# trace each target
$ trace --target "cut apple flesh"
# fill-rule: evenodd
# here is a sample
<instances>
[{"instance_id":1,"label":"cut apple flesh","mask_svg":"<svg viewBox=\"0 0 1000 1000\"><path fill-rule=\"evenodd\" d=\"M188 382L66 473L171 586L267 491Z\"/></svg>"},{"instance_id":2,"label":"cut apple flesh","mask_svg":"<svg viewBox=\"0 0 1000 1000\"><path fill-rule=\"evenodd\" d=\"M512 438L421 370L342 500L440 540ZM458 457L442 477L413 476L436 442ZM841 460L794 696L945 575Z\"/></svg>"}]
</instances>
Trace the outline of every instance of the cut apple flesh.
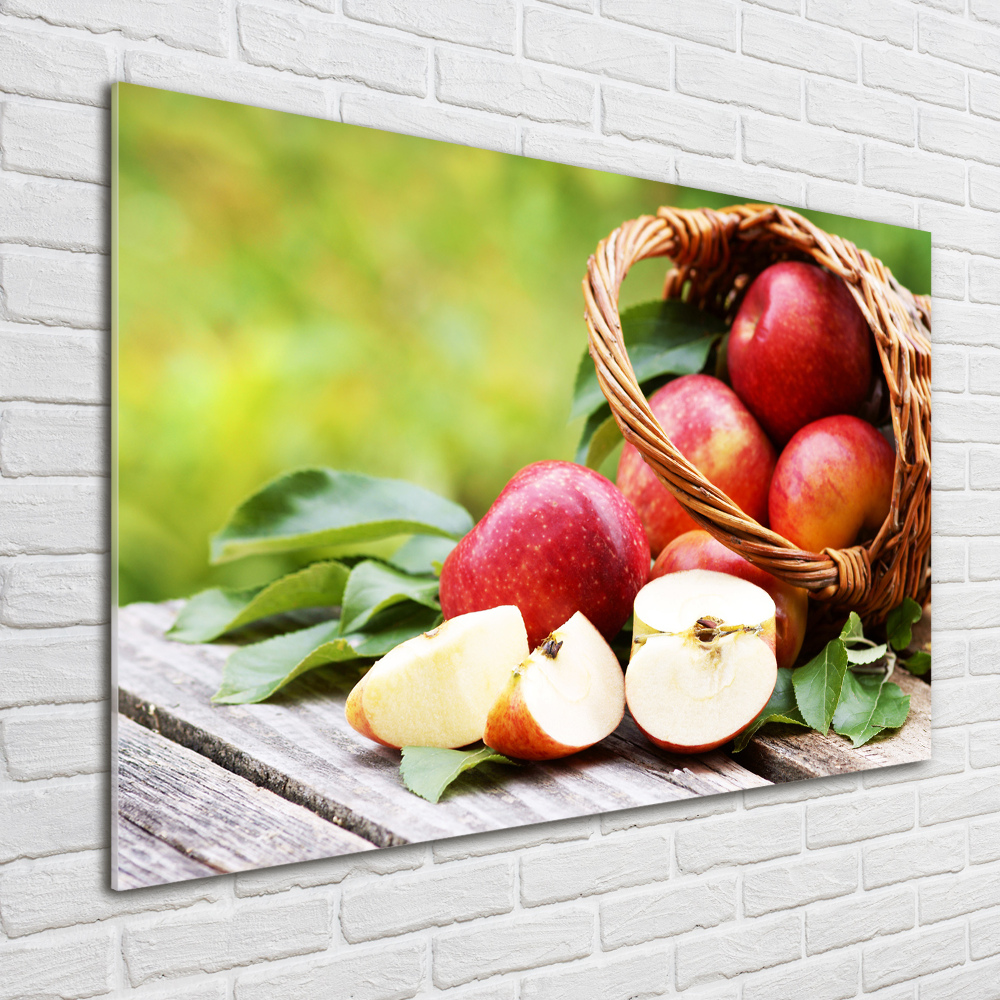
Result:
<instances>
[{"instance_id":1,"label":"cut apple flesh","mask_svg":"<svg viewBox=\"0 0 1000 1000\"><path fill-rule=\"evenodd\" d=\"M528 652L526 632L520 611L513 604L453 617L437 628L400 644L375 663L351 692L346 707L347 721L361 734L389 746L461 747L483 738L488 713L507 684L513 666L523 661Z\"/></svg>"},{"instance_id":2,"label":"cut apple flesh","mask_svg":"<svg viewBox=\"0 0 1000 1000\"><path fill-rule=\"evenodd\" d=\"M621 668L613 652L600 634L584 615L577 612L564 625L557 629L515 669L505 690L490 711L484 736L486 744L504 754L530 760L552 759L574 753L593 745L615 730L623 717L625 705L625 687Z\"/></svg>"}]
</instances>

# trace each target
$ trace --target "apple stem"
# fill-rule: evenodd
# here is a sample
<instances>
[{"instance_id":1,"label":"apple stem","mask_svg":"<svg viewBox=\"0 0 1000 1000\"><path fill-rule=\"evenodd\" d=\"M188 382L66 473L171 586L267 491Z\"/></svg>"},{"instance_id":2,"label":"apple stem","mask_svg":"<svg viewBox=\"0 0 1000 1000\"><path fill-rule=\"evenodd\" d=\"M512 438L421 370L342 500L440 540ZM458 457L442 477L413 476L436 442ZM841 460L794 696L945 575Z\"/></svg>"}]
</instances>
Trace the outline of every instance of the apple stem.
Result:
<instances>
[{"instance_id":1,"label":"apple stem","mask_svg":"<svg viewBox=\"0 0 1000 1000\"><path fill-rule=\"evenodd\" d=\"M550 658L555 659L563 643L562 639L558 641L550 636L540 646L542 654Z\"/></svg>"}]
</instances>

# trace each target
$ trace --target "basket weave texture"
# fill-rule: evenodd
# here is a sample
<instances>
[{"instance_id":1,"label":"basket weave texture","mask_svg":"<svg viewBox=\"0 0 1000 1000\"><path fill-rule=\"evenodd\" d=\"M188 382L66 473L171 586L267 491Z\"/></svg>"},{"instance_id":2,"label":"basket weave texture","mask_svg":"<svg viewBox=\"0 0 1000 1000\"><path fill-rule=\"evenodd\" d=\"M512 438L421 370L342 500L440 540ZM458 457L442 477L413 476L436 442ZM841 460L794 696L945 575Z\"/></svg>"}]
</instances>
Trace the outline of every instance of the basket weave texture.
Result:
<instances>
[{"instance_id":1,"label":"basket weave texture","mask_svg":"<svg viewBox=\"0 0 1000 1000\"><path fill-rule=\"evenodd\" d=\"M930 589L930 437L931 391L930 300L905 290L880 261L843 238L826 233L795 212L773 205L745 204L720 210L660 208L655 216L644 216L624 223L597 246L583 283L591 353L601 387L625 439L633 444L694 520L727 546L786 582L806 589L837 611L856 610L867 623L878 624L908 595L923 603ZM751 280L769 265L784 260L812 261L844 279L871 328L888 393L896 457L891 509L877 534L868 542L845 549L807 552L756 522L706 479L672 445L652 413L636 379L624 344L618 308L620 286L633 263L664 255L676 265L666 276L663 298L680 298L731 321Z\"/></svg>"}]
</instances>

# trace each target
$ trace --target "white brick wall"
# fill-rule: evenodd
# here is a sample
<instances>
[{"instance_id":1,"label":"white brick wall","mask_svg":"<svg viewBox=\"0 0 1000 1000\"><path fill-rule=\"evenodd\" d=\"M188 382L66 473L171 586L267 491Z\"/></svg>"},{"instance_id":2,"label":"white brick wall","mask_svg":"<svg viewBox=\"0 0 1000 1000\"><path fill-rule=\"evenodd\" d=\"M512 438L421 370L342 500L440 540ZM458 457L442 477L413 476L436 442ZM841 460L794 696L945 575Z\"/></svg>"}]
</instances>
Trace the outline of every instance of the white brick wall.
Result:
<instances>
[{"instance_id":1,"label":"white brick wall","mask_svg":"<svg viewBox=\"0 0 1000 1000\"><path fill-rule=\"evenodd\" d=\"M1000 7L992 0L407 0L0 0L0 999L105 997L145 1000L430 1000L542 1000L674 996L695 1000L847 1000L996 1000L1000 978L1000 196ZM398 130L932 229L934 255L935 359L935 761L902 768L121 895L107 890L107 315L108 83L117 79Z\"/></svg>"}]
</instances>

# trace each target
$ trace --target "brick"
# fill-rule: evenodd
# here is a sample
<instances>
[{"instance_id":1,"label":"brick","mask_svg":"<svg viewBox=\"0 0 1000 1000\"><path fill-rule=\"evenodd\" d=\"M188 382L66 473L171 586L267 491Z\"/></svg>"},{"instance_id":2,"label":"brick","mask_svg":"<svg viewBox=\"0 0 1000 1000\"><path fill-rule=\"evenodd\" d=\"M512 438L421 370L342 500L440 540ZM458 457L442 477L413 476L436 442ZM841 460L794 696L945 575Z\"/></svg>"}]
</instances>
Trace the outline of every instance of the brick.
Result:
<instances>
[{"instance_id":1,"label":"brick","mask_svg":"<svg viewBox=\"0 0 1000 1000\"><path fill-rule=\"evenodd\" d=\"M601 940L605 951L655 940L665 940L698 928L710 928L735 919L737 914L737 883L735 873L720 876L684 880L631 893L620 893L602 900L600 910Z\"/></svg>"},{"instance_id":2,"label":"brick","mask_svg":"<svg viewBox=\"0 0 1000 1000\"><path fill-rule=\"evenodd\" d=\"M7 21L0 35L0 91L48 99L103 106L108 104L108 84L113 76L113 58L109 47L95 41L50 32L25 31L13 28Z\"/></svg>"},{"instance_id":3,"label":"brick","mask_svg":"<svg viewBox=\"0 0 1000 1000\"><path fill-rule=\"evenodd\" d=\"M1000 7L997 6L996 0L970 0L969 7L969 13L977 19L1000 27Z\"/></svg>"},{"instance_id":4,"label":"brick","mask_svg":"<svg viewBox=\"0 0 1000 1000\"><path fill-rule=\"evenodd\" d=\"M935 400L934 425L932 429L933 441L976 441L990 443L1000 442L1000 428L990 427L990 413L995 410L995 400L979 397L942 397ZM948 513L963 511L957 498L941 499L941 504L946 506ZM970 514L987 500L982 497L970 498L973 505L967 509ZM965 421L966 434L961 433L963 420Z\"/></svg>"},{"instance_id":5,"label":"brick","mask_svg":"<svg viewBox=\"0 0 1000 1000\"><path fill-rule=\"evenodd\" d=\"M591 17L577 17L542 8L525 9L523 29L523 51L526 58L612 78L669 90L671 86L670 48L657 36L635 31Z\"/></svg>"},{"instance_id":6,"label":"brick","mask_svg":"<svg viewBox=\"0 0 1000 1000\"><path fill-rule=\"evenodd\" d=\"M965 74L959 69L931 61L914 54L881 48L866 42L862 48L862 81L865 86L900 93L928 103L963 110L966 105Z\"/></svg>"},{"instance_id":7,"label":"brick","mask_svg":"<svg viewBox=\"0 0 1000 1000\"><path fill-rule=\"evenodd\" d=\"M434 926L443 926L454 922L511 912L515 902L513 861L505 859L488 863L427 871L370 882L345 888L341 898L340 917L344 936L351 944Z\"/></svg>"},{"instance_id":8,"label":"brick","mask_svg":"<svg viewBox=\"0 0 1000 1000\"><path fill-rule=\"evenodd\" d=\"M992 583L961 585L945 584L936 588L934 603L935 618L945 628L984 628L1000 626L1000 609L996 604L1000 589ZM934 725L946 726L935 714ZM949 692L953 690L953 682L942 689ZM952 699L949 693L946 700Z\"/></svg>"},{"instance_id":9,"label":"brick","mask_svg":"<svg viewBox=\"0 0 1000 1000\"><path fill-rule=\"evenodd\" d=\"M691 820L728 813L736 812L738 804L738 797L728 794L703 796L662 803L657 805L601 814L600 821L601 831L606 834L614 831L645 827L670 823L684 823Z\"/></svg>"},{"instance_id":10,"label":"brick","mask_svg":"<svg viewBox=\"0 0 1000 1000\"><path fill-rule=\"evenodd\" d=\"M961 925L916 932L869 944L862 950L862 981L865 992L915 979L961 963L965 960L965 929Z\"/></svg>"},{"instance_id":11,"label":"brick","mask_svg":"<svg viewBox=\"0 0 1000 1000\"><path fill-rule=\"evenodd\" d=\"M807 910L805 918L806 950L811 955L844 948L880 936L892 934L911 929L915 926L915 897L913 889L908 887L861 893L833 904L811 907Z\"/></svg>"},{"instance_id":12,"label":"brick","mask_svg":"<svg viewBox=\"0 0 1000 1000\"><path fill-rule=\"evenodd\" d=\"M863 847L863 884L865 889L876 888L912 879L959 870L964 867L965 851L965 835L962 829L948 829L930 835L922 831L917 835L880 842Z\"/></svg>"},{"instance_id":13,"label":"brick","mask_svg":"<svg viewBox=\"0 0 1000 1000\"><path fill-rule=\"evenodd\" d=\"M977 164L969 164L969 202L975 207L1000 213L1000 170L995 169Z\"/></svg>"},{"instance_id":14,"label":"brick","mask_svg":"<svg viewBox=\"0 0 1000 1000\"><path fill-rule=\"evenodd\" d=\"M800 118L801 98L801 85L797 73L773 66L748 61L739 57L711 51L678 48L676 55L676 87L679 92L717 102L741 105L765 112L795 119Z\"/></svg>"},{"instance_id":15,"label":"brick","mask_svg":"<svg viewBox=\"0 0 1000 1000\"><path fill-rule=\"evenodd\" d=\"M862 182L869 187L881 188L917 197L935 199L961 205L965 203L965 165L960 161L873 143L866 143L864 149L864 162L862 172Z\"/></svg>"},{"instance_id":16,"label":"brick","mask_svg":"<svg viewBox=\"0 0 1000 1000\"><path fill-rule=\"evenodd\" d=\"M786 18L746 8L743 15L742 30L742 54L798 69L851 81L857 80L857 51L855 43L840 32L834 32L804 21Z\"/></svg>"},{"instance_id":17,"label":"brick","mask_svg":"<svg viewBox=\"0 0 1000 1000\"><path fill-rule=\"evenodd\" d=\"M755 920L746 922L736 930L709 933L679 940L676 947L676 981L678 989L685 990L690 987L724 978L728 979L793 961L801 956L802 917L787 916L776 920Z\"/></svg>"},{"instance_id":18,"label":"brick","mask_svg":"<svg viewBox=\"0 0 1000 1000\"><path fill-rule=\"evenodd\" d=\"M77 483L25 481L13 482L0 480L0 520L4 527L0 540L0 555L84 553L107 549L106 523L107 491L102 482L82 481Z\"/></svg>"},{"instance_id":19,"label":"brick","mask_svg":"<svg viewBox=\"0 0 1000 1000\"><path fill-rule=\"evenodd\" d=\"M969 355L967 350L940 348L934 352L933 387L934 392L947 392L962 393L966 390L968 361ZM989 355L978 354L972 355L974 372L979 362L984 359L989 360ZM977 377L974 373L973 378Z\"/></svg>"},{"instance_id":20,"label":"brick","mask_svg":"<svg viewBox=\"0 0 1000 1000\"><path fill-rule=\"evenodd\" d=\"M106 449L108 412L105 407L17 405L5 407L0 415L0 468L6 477L98 475L106 472L108 464Z\"/></svg>"},{"instance_id":21,"label":"brick","mask_svg":"<svg viewBox=\"0 0 1000 1000\"><path fill-rule=\"evenodd\" d=\"M749 199L795 205L802 202L802 182L797 176L744 165L732 161L691 154L679 154L676 159L675 167L678 183L732 194L735 201Z\"/></svg>"},{"instance_id":22,"label":"brick","mask_svg":"<svg viewBox=\"0 0 1000 1000\"><path fill-rule=\"evenodd\" d=\"M996 328L996 310L987 307L947 301L941 303L936 307L934 338L936 343L957 343L966 346L1000 346L1000 333Z\"/></svg>"},{"instance_id":23,"label":"brick","mask_svg":"<svg viewBox=\"0 0 1000 1000\"><path fill-rule=\"evenodd\" d=\"M913 48L915 21L912 8L905 3L895 3L889 0L807 0L805 17L840 29L848 25L851 32L877 41L884 41L908 49Z\"/></svg>"},{"instance_id":24,"label":"brick","mask_svg":"<svg viewBox=\"0 0 1000 1000\"><path fill-rule=\"evenodd\" d=\"M109 711L106 703L90 703L57 708L25 708L0 718L0 728L9 777L22 781L103 771L108 769L110 759L109 748L105 736Z\"/></svg>"},{"instance_id":25,"label":"brick","mask_svg":"<svg viewBox=\"0 0 1000 1000\"><path fill-rule=\"evenodd\" d=\"M106 628L84 628L28 630L0 630L0 661L4 666L0 673L0 708L34 704L94 701L108 697L106 670L108 655Z\"/></svg>"},{"instance_id":26,"label":"brick","mask_svg":"<svg viewBox=\"0 0 1000 1000\"><path fill-rule=\"evenodd\" d=\"M813 1000L847 1000L856 996L857 982L860 969L860 961L858 955L845 955L799 963L789 968L760 974L745 981L743 987L743 1000L773 1000L777 997L803 996Z\"/></svg>"},{"instance_id":27,"label":"brick","mask_svg":"<svg viewBox=\"0 0 1000 1000\"><path fill-rule=\"evenodd\" d=\"M131 83L271 109L315 116L326 116L329 99L321 85L308 83L264 67L248 67L244 65L233 65L225 59L161 51L129 50L125 53L125 79Z\"/></svg>"},{"instance_id":28,"label":"brick","mask_svg":"<svg viewBox=\"0 0 1000 1000\"><path fill-rule=\"evenodd\" d=\"M846 774L812 779L807 782L794 781L756 788L743 789L744 806L749 809L778 804L802 801L854 791L859 787L857 774Z\"/></svg>"},{"instance_id":29,"label":"brick","mask_svg":"<svg viewBox=\"0 0 1000 1000\"><path fill-rule=\"evenodd\" d=\"M736 149L736 114L727 109L708 107L703 103L688 98L629 91L606 85L602 87L602 131L607 134L620 135L630 139L660 142L683 150L715 156L734 156Z\"/></svg>"},{"instance_id":30,"label":"brick","mask_svg":"<svg viewBox=\"0 0 1000 1000\"><path fill-rule=\"evenodd\" d=\"M934 583L959 582L964 582L966 577L966 544L964 539L950 538L937 538L932 540L932 571Z\"/></svg>"},{"instance_id":31,"label":"brick","mask_svg":"<svg viewBox=\"0 0 1000 1000\"><path fill-rule=\"evenodd\" d=\"M0 1000L56 1000L60 998L86 998L109 993L114 985L114 939L112 929L106 928L95 931L74 931L48 935L43 938L22 942L0 942L0 966L5 970L0 980Z\"/></svg>"},{"instance_id":32,"label":"brick","mask_svg":"<svg viewBox=\"0 0 1000 1000\"><path fill-rule=\"evenodd\" d=\"M20 557L2 568L3 587L0 591L0 624L21 628L103 624L108 621L107 559L101 556L81 555L74 557Z\"/></svg>"},{"instance_id":33,"label":"brick","mask_svg":"<svg viewBox=\"0 0 1000 1000\"><path fill-rule=\"evenodd\" d=\"M1000 120L1000 81L995 77L980 76L974 73L969 75L969 108L975 114L982 115L993 119Z\"/></svg>"},{"instance_id":34,"label":"brick","mask_svg":"<svg viewBox=\"0 0 1000 1000\"><path fill-rule=\"evenodd\" d=\"M459 2L443 0L413 5L393 0L343 0L343 11L349 17L394 28L421 36L489 49L506 53L514 53L517 25L517 12L514 0L463 0Z\"/></svg>"},{"instance_id":35,"label":"brick","mask_svg":"<svg viewBox=\"0 0 1000 1000\"><path fill-rule=\"evenodd\" d=\"M517 1000L518 984L511 979L494 980L494 981L486 986L472 987L465 989L460 988L442 995L457 1000Z\"/></svg>"},{"instance_id":36,"label":"brick","mask_svg":"<svg viewBox=\"0 0 1000 1000\"><path fill-rule=\"evenodd\" d=\"M899 226L914 227L914 202L904 196L894 196L866 189L856 184L835 184L808 180L806 187L806 205L812 209Z\"/></svg>"},{"instance_id":37,"label":"brick","mask_svg":"<svg viewBox=\"0 0 1000 1000\"><path fill-rule=\"evenodd\" d=\"M995 993L997 980L1000 980L1000 963L988 963L984 966L978 965L967 966L929 980L922 980L919 985L919 1000L988 1000Z\"/></svg>"},{"instance_id":38,"label":"brick","mask_svg":"<svg viewBox=\"0 0 1000 1000\"><path fill-rule=\"evenodd\" d=\"M971 301L1000 305L1000 262L990 260L985 258L974 257L969 260L968 270L969 282L969 297Z\"/></svg>"},{"instance_id":39,"label":"brick","mask_svg":"<svg viewBox=\"0 0 1000 1000\"><path fill-rule=\"evenodd\" d=\"M911 146L916 138L915 116L911 105L895 97L874 93L867 89L830 80L809 77L806 81L806 116L811 123L835 128L841 131L861 134Z\"/></svg>"},{"instance_id":40,"label":"brick","mask_svg":"<svg viewBox=\"0 0 1000 1000\"><path fill-rule=\"evenodd\" d=\"M932 235L932 244L937 247L959 250L1000 259L1000 229L997 225L995 213L934 203L924 203L919 208L919 227L930 231Z\"/></svg>"},{"instance_id":41,"label":"brick","mask_svg":"<svg viewBox=\"0 0 1000 1000\"><path fill-rule=\"evenodd\" d=\"M58 779L35 786L0 786L0 812L5 818L0 827L0 863L22 858L36 858L68 851L82 851L102 846L106 835L104 812L104 783L101 776L87 775L66 779Z\"/></svg>"},{"instance_id":42,"label":"brick","mask_svg":"<svg viewBox=\"0 0 1000 1000\"><path fill-rule=\"evenodd\" d=\"M970 766L974 768L995 767L1000 765L1000 726L978 726L969 733L969 754ZM983 808L976 812L985 812L996 811Z\"/></svg>"},{"instance_id":43,"label":"brick","mask_svg":"<svg viewBox=\"0 0 1000 1000\"><path fill-rule=\"evenodd\" d=\"M561 7L591 13L594 9L594 4L595 0L540 0L543 2L555 5Z\"/></svg>"},{"instance_id":44,"label":"brick","mask_svg":"<svg viewBox=\"0 0 1000 1000\"><path fill-rule=\"evenodd\" d=\"M968 646L964 634L938 632L934 638L934 678L950 678L963 676L966 672L967 663L969 659Z\"/></svg>"},{"instance_id":45,"label":"brick","mask_svg":"<svg viewBox=\"0 0 1000 1000\"><path fill-rule=\"evenodd\" d=\"M526 156L667 182L672 179L670 152L658 144L647 142L633 142L585 132L581 130L531 124L524 124L521 129L521 152Z\"/></svg>"},{"instance_id":46,"label":"brick","mask_svg":"<svg viewBox=\"0 0 1000 1000\"><path fill-rule=\"evenodd\" d=\"M1000 819L992 818L981 821L968 823L969 851L969 862L973 865L985 864L994 861L1000 861Z\"/></svg>"},{"instance_id":47,"label":"brick","mask_svg":"<svg viewBox=\"0 0 1000 1000\"><path fill-rule=\"evenodd\" d=\"M800 906L823 899L828 899L854 892L858 886L858 860L856 852L837 852L806 860L786 863L746 872L743 885L743 914L753 917Z\"/></svg>"},{"instance_id":48,"label":"brick","mask_svg":"<svg viewBox=\"0 0 1000 1000\"><path fill-rule=\"evenodd\" d=\"M994 517L1000 510L1000 496L995 496L992 490L987 493L987 485L976 486L975 481L973 485L977 492L933 495L933 512L936 531L944 535L988 535L992 524L996 523ZM994 474L991 467L997 460L995 449L974 448L970 452L970 461L974 470L974 479ZM965 623L961 622L947 627L961 627ZM942 403L936 400L936 408Z\"/></svg>"},{"instance_id":49,"label":"brick","mask_svg":"<svg viewBox=\"0 0 1000 1000\"><path fill-rule=\"evenodd\" d=\"M800 853L802 817L797 810L786 808L752 813L739 813L698 824L679 827L675 834L675 849L679 870L689 873L700 873L719 865L747 864Z\"/></svg>"},{"instance_id":50,"label":"brick","mask_svg":"<svg viewBox=\"0 0 1000 1000\"><path fill-rule=\"evenodd\" d=\"M14 321L38 323L76 328L102 329L107 326L108 317L106 296L108 261L106 257L95 254L54 252L48 255L28 253L0 253L0 276L6 295L7 318Z\"/></svg>"},{"instance_id":51,"label":"brick","mask_svg":"<svg viewBox=\"0 0 1000 1000\"><path fill-rule=\"evenodd\" d=\"M330 1000L334 997L350 997L354 1000L403 1000L415 996L423 979L423 945L410 943L403 945L382 945L372 948L354 948L317 959L301 960L251 970L236 976L234 992L235 1000Z\"/></svg>"},{"instance_id":52,"label":"brick","mask_svg":"<svg viewBox=\"0 0 1000 1000\"><path fill-rule=\"evenodd\" d=\"M103 184L108 183L110 171L107 163L106 138L107 117L105 112L83 107L8 101L3 104L0 122L0 160L5 170Z\"/></svg>"},{"instance_id":53,"label":"brick","mask_svg":"<svg viewBox=\"0 0 1000 1000\"><path fill-rule=\"evenodd\" d=\"M325 950L331 941L330 911L327 901L322 899L301 899L292 904L241 904L232 912L200 911L193 915L173 916L142 924L133 923L125 929L122 946L128 982L134 987L155 978L171 978L201 971L214 972L262 961L270 961Z\"/></svg>"},{"instance_id":54,"label":"brick","mask_svg":"<svg viewBox=\"0 0 1000 1000\"><path fill-rule=\"evenodd\" d=\"M495 974L529 969L585 957L591 953L594 929L594 915L589 911L576 908L559 908L554 910L491 921L481 926L441 934L433 942L433 981L440 988L455 986Z\"/></svg>"},{"instance_id":55,"label":"brick","mask_svg":"<svg viewBox=\"0 0 1000 1000\"><path fill-rule=\"evenodd\" d=\"M1000 35L973 23L953 19L948 19L922 12L919 16L919 51L953 63L992 73L1000 73Z\"/></svg>"},{"instance_id":56,"label":"brick","mask_svg":"<svg viewBox=\"0 0 1000 1000\"><path fill-rule=\"evenodd\" d=\"M937 108L920 108L918 115L919 143L922 148L935 152L945 153L951 156L980 161L989 164L1000 165L1000 126L974 119L969 116Z\"/></svg>"},{"instance_id":57,"label":"brick","mask_svg":"<svg viewBox=\"0 0 1000 1000\"><path fill-rule=\"evenodd\" d=\"M432 845L434 861L447 862L499 853L510 852L542 844L549 844L589 838L593 828L593 823L589 816L574 820L512 828L488 833L436 841Z\"/></svg>"},{"instance_id":58,"label":"brick","mask_svg":"<svg viewBox=\"0 0 1000 1000\"><path fill-rule=\"evenodd\" d=\"M962 490L966 488L966 469L968 462L966 451L964 446L940 444L935 447L933 478L933 487L935 491L946 490Z\"/></svg>"},{"instance_id":59,"label":"brick","mask_svg":"<svg viewBox=\"0 0 1000 1000\"><path fill-rule=\"evenodd\" d=\"M995 911L971 920L969 924L969 950L971 958L977 961L1000 954L1000 915ZM997 893L996 887L992 886L993 891L990 895L980 894L976 901L979 906L985 905L995 905L1000 897Z\"/></svg>"},{"instance_id":60,"label":"brick","mask_svg":"<svg viewBox=\"0 0 1000 1000\"><path fill-rule=\"evenodd\" d=\"M961 254L932 248L931 256L932 280L932 295L936 298L944 298L958 300L964 299L966 294L966 256Z\"/></svg>"},{"instance_id":61,"label":"brick","mask_svg":"<svg viewBox=\"0 0 1000 1000\"><path fill-rule=\"evenodd\" d=\"M26 400L42 402L62 402L95 403L106 399L105 376L107 361L106 337L87 332L40 330L36 327L0 323L0 400Z\"/></svg>"},{"instance_id":62,"label":"brick","mask_svg":"<svg viewBox=\"0 0 1000 1000\"><path fill-rule=\"evenodd\" d=\"M932 735L932 758L900 765L874 769L863 772L862 778L865 789L882 787L887 785L905 783L909 784L918 780L939 777L945 775L959 773L965 770L965 733L959 730L935 730ZM935 661L938 655L935 647Z\"/></svg>"},{"instance_id":63,"label":"brick","mask_svg":"<svg viewBox=\"0 0 1000 1000\"><path fill-rule=\"evenodd\" d=\"M365 91L349 91L342 95L340 104L341 118L345 123L415 135L437 140L462 143L508 153L516 152L517 127L514 121L461 110L408 98L401 98Z\"/></svg>"},{"instance_id":64,"label":"brick","mask_svg":"<svg viewBox=\"0 0 1000 1000\"><path fill-rule=\"evenodd\" d=\"M695 0L682 4L664 4L656 0L601 0L601 16L621 21L688 40L735 51L738 17L736 5L722 0Z\"/></svg>"},{"instance_id":65,"label":"brick","mask_svg":"<svg viewBox=\"0 0 1000 1000\"><path fill-rule=\"evenodd\" d=\"M246 59L252 64L287 70L306 76L354 81L377 89L423 97L426 93L427 50L422 46L357 29L324 17L317 17L241 3L238 10L239 39Z\"/></svg>"},{"instance_id":66,"label":"brick","mask_svg":"<svg viewBox=\"0 0 1000 1000\"><path fill-rule=\"evenodd\" d=\"M1000 449L979 446L971 448L969 452L969 471L970 487L974 490L983 490L1000 489Z\"/></svg>"},{"instance_id":67,"label":"brick","mask_svg":"<svg viewBox=\"0 0 1000 1000\"><path fill-rule=\"evenodd\" d=\"M969 561L969 579L973 581L988 581L1000 579L1000 543L985 540L981 541L977 540L970 548Z\"/></svg>"},{"instance_id":68,"label":"brick","mask_svg":"<svg viewBox=\"0 0 1000 1000\"><path fill-rule=\"evenodd\" d=\"M568 124L590 124L593 114L593 83L517 61L469 54L455 50L438 50L436 58L436 91L440 100L447 104L457 105L514 116L521 116L538 121Z\"/></svg>"},{"instance_id":69,"label":"brick","mask_svg":"<svg viewBox=\"0 0 1000 1000\"><path fill-rule=\"evenodd\" d=\"M935 685L934 712L934 726L942 728L953 726L998 721L1000 700L1000 678L990 677L965 680L952 680ZM935 595L935 616L937 612L938 599Z\"/></svg>"},{"instance_id":70,"label":"brick","mask_svg":"<svg viewBox=\"0 0 1000 1000\"><path fill-rule=\"evenodd\" d=\"M131 992L132 1000L228 1000L229 995L225 983L216 978L213 982L200 981L197 985L181 987L175 985L168 990L146 989Z\"/></svg>"},{"instance_id":71,"label":"brick","mask_svg":"<svg viewBox=\"0 0 1000 1000\"><path fill-rule=\"evenodd\" d=\"M969 663L969 672L973 674L991 674L1000 673L1000 634L977 632L970 636L969 648L970 652ZM935 671L937 671L937 665L939 638L936 634L934 647L935 659Z\"/></svg>"},{"instance_id":72,"label":"brick","mask_svg":"<svg viewBox=\"0 0 1000 1000\"><path fill-rule=\"evenodd\" d=\"M807 845L811 849L845 844L911 829L915 821L914 793L908 790L875 795L871 793L859 794L840 799L808 804L806 812Z\"/></svg>"},{"instance_id":73,"label":"brick","mask_svg":"<svg viewBox=\"0 0 1000 1000\"><path fill-rule=\"evenodd\" d=\"M927 880L918 887L919 909L919 918L921 925L930 924L960 916L998 904L1000 900L1000 870L995 869L989 871L977 870L962 873L956 876L942 876Z\"/></svg>"},{"instance_id":74,"label":"brick","mask_svg":"<svg viewBox=\"0 0 1000 1000\"><path fill-rule=\"evenodd\" d=\"M520 859L520 892L522 905L532 906L625 888L667 879L672 871L668 836L657 835L620 835L578 845L533 849Z\"/></svg>"},{"instance_id":75,"label":"brick","mask_svg":"<svg viewBox=\"0 0 1000 1000\"><path fill-rule=\"evenodd\" d=\"M521 981L520 1000L578 1000L582 997L611 997L619 993L625 983L630 1000L661 996L669 991L669 954L661 949L651 952L603 960L600 965L588 963L563 971L526 976Z\"/></svg>"}]
</instances>

